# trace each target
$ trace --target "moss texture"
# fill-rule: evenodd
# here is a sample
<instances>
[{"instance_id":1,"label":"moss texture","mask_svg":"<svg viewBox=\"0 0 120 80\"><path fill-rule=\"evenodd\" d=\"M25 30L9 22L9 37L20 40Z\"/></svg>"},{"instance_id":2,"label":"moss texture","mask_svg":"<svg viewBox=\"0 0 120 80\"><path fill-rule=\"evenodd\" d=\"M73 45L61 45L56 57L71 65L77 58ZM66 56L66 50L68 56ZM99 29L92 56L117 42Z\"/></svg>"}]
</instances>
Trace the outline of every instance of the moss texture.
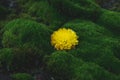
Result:
<instances>
[{"instance_id":1,"label":"moss texture","mask_svg":"<svg viewBox=\"0 0 120 80\"><path fill-rule=\"evenodd\" d=\"M76 18L81 17L85 18L89 18L94 16L95 19L99 14L101 11L100 7L95 3L91 0L75 0L77 1L73 0L49 0L52 5L55 6L60 13L67 16L75 18L74 17Z\"/></svg>"},{"instance_id":2,"label":"moss texture","mask_svg":"<svg viewBox=\"0 0 120 80\"><path fill-rule=\"evenodd\" d=\"M12 7L7 3L11 3L6 0L6 4L2 4L1 2L4 2L4 0L0 0L0 7L0 74L6 73L9 74L13 74L12 77L14 77L13 80L32 80L31 73L36 72L40 73L42 78L44 77L43 72L47 73L49 75L45 75L46 79L48 76L54 80L120 80L120 35L120 12L111 11L101 8L96 2L96 0L15 0ZM69 28L76 32L79 41L78 45L70 50L62 51L64 50L56 50L51 44L51 34L60 28ZM14 75L13 73L18 73Z\"/></svg>"},{"instance_id":3,"label":"moss texture","mask_svg":"<svg viewBox=\"0 0 120 80\"><path fill-rule=\"evenodd\" d=\"M119 27L120 23L120 13L119 12L115 12L106 10L103 10L103 12L98 20L98 23L106 27L114 33L118 34L119 36L120 32L120 25Z\"/></svg>"},{"instance_id":4,"label":"moss texture","mask_svg":"<svg viewBox=\"0 0 120 80\"><path fill-rule=\"evenodd\" d=\"M38 23L34 21L27 20L21 19L18 19L14 20L10 22L6 25L4 29L5 31L3 35L3 40L2 42L4 47L20 47L29 45L30 46L34 46L39 48L42 49L44 48L44 50L49 49L50 45L50 38L51 30L48 29L44 24Z\"/></svg>"},{"instance_id":5,"label":"moss texture","mask_svg":"<svg viewBox=\"0 0 120 80\"><path fill-rule=\"evenodd\" d=\"M101 67L93 63L91 63L85 62L77 58L76 58L70 54L64 51L60 51L58 52L59 51L55 52L50 56L49 57L47 64L47 69L56 80L64 80L62 79L69 80L80 80L78 79L87 80L102 80L100 79L105 80L117 80L117 77L114 75L113 75L105 70Z\"/></svg>"}]
</instances>

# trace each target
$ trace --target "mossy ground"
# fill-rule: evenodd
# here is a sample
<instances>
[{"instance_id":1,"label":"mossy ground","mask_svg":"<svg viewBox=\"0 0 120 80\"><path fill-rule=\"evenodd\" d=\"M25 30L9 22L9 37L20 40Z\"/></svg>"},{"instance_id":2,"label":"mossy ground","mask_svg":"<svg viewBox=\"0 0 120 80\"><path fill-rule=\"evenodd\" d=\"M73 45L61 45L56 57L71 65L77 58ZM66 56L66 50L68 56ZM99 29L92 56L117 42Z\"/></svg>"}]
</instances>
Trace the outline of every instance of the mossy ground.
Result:
<instances>
[{"instance_id":1,"label":"mossy ground","mask_svg":"<svg viewBox=\"0 0 120 80\"><path fill-rule=\"evenodd\" d=\"M44 72L48 74L46 80L53 80L51 79L60 80L120 80L120 13L118 12L107 10L102 8L97 4L95 0L16 0L13 8L9 8L9 6L1 3L5 2L1 0L0 3L0 69L1 73L11 74L11 77L15 80L33 80L31 74L35 72ZM54 31L60 28L69 28L75 31L79 39L79 44L74 48L70 50L62 51L55 50L51 43L50 39L51 35Z\"/></svg>"}]
</instances>

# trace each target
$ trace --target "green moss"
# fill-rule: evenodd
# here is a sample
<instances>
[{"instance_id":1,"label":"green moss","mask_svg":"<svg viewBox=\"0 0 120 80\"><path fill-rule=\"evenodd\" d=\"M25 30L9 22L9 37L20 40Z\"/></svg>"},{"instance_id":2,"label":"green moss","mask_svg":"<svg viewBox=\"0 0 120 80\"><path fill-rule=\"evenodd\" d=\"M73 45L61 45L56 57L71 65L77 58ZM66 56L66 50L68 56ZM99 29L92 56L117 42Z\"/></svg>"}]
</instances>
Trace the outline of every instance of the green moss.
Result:
<instances>
[{"instance_id":1,"label":"green moss","mask_svg":"<svg viewBox=\"0 0 120 80\"><path fill-rule=\"evenodd\" d=\"M54 26L58 25L58 26L62 24L66 21L66 18L65 17L60 15L48 2L47 0L39 0L33 1L35 0L30 0L27 2L20 2L21 4L25 4L21 7L25 10L23 11L28 14L32 17L34 17L37 22L41 22L45 24L49 25L51 26L49 27ZM55 27L51 27L53 28Z\"/></svg>"},{"instance_id":2,"label":"green moss","mask_svg":"<svg viewBox=\"0 0 120 80\"><path fill-rule=\"evenodd\" d=\"M83 59L87 61L94 62L101 66L102 66L107 70L114 73L119 74L120 72L120 68L119 70L120 65L119 54L118 56L119 52L119 49L118 51L119 47L118 48L119 44L119 40L113 38L107 37L100 39L103 41L99 41L98 40L99 44L94 44L90 42L91 43L87 42L82 42L80 43L80 47L76 49L74 53L73 51L73 55L76 51L76 55L78 58L78 56Z\"/></svg>"},{"instance_id":3,"label":"green moss","mask_svg":"<svg viewBox=\"0 0 120 80\"><path fill-rule=\"evenodd\" d=\"M85 21L77 20L76 21L72 21L64 25L63 27L67 28L71 28L72 29L76 32L79 37L79 45L74 49L69 51L69 53L73 54L73 55L82 59L86 61L92 62L96 62L98 64L102 66L109 71L113 72L117 74L120 73L120 71L118 67L120 67L120 60L118 59L119 57L119 50L118 51L119 47L120 43L119 39L115 38L114 37L108 30L103 27L93 23L89 21ZM117 50L118 52L116 52L116 48Z\"/></svg>"},{"instance_id":4,"label":"green moss","mask_svg":"<svg viewBox=\"0 0 120 80\"><path fill-rule=\"evenodd\" d=\"M50 36L52 31L45 26L45 25L40 23L40 24L34 21L23 19L16 19L12 21L11 21L7 24L6 25L4 29L3 37L2 42L4 47L8 48L12 48L13 49L13 53L14 53L13 57L11 61L12 62L10 68L11 71L27 71L33 68L37 68L41 66L43 58L44 58L44 56L52 52L53 50L50 43ZM3 56L6 56L4 53ZM6 64L4 65L9 65L7 64ZM2 62L4 63L3 60ZM7 52L6 54L8 54Z\"/></svg>"},{"instance_id":5,"label":"green moss","mask_svg":"<svg viewBox=\"0 0 120 80\"><path fill-rule=\"evenodd\" d=\"M90 19L97 18L101 10L99 6L95 3L93 2L95 1L89 0L50 0L50 3L55 7L56 7L59 12L66 16L72 17L75 18L82 18L80 17L88 18L93 17Z\"/></svg>"},{"instance_id":6,"label":"green moss","mask_svg":"<svg viewBox=\"0 0 120 80\"><path fill-rule=\"evenodd\" d=\"M7 24L6 25L4 29L5 30L3 35L3 39L2 42L4 47L21 47L25 45L34 46L40 49L47 50L49 53L51 49L50 40L50 38L51 30L47 28L48 27L43 24L40 24L34 21L27 20L21 19L17 19L12 21L11 21Z\"/></svg>"},{"instance_id":7,"label":"green moss","mask_svg":"<svg viewBox=\"0 0 120 80\"><path fill-rule=\"evenodd\" d=\"M104 69L97 65L92 63L84 63L83 65L77 68L76 69L76 77L72 80L117 80L115 75L112 74L104 70Z\"/></svg>"},{"instance_id":8,"label":"green moss","mask_svg":"<svg viewBox=\"0 0 120 80\"><path fill-rule=\"evenodd\" d=\"M34 80L32 76L30 74L24 73L18 73L11 75L12 79L15 80Z\"/></svg>"},{"instance_id":9,"label":"green moss","mask_svg":"<svg viewBox=\"0 0 120 80\"><path fill-rule=\"evenodd\" d=\"M114 33L118 34L119 36L120 32L120 13L106 10L103 10L103 12L99 19L98 18L98 23L104 26L110 30Z\"/></svg>"},{"instance_id":10,"label":"green moss","mask_svg":"<svg viewBox=\"0 0 120 80\"><path fill-rule=\"evenodd\" d=\"M114 45L114 49L113 52L114 50L114 55L118 58L120 59L120 53L119 55L120 51L120 40L119 38L119 42L116 43L116 45Z\"/></svg>"},{"instance_id":11,"label":"green moss","mask_svg":"<svg viewBox=\"0 0 120 80\"><path fill-rule=\"evenodd\" d=\"M3 71L19 72L26 72L31 70L32 69L38 68L42 66L43 62L43 57L48 54L46 54L46 53L41 50L37 49L39 48L31 47L23 47L21 48L16 48L12 49L8 48L2 49L0 51L0 62L1 66L0 66Z\"/></svg>"},{"instance_id":12,"label":"green moss","mask_svg":"<svg viewBox=\"0 0 120 80\"><path fill-rule=\"evenodd\" d=\"M74 70L73 67L80 66L82 63L83 62L75 58L71 55L64 51L59 51L55 52L51 55L48 57L47 66L47 72L48 70L51 75L52 76L57 80L71 80L71 78L72 78L74 74Z\"/></svg>"},{"instance_id":13,"label":"green moss","mask_svg":"<svg viewBox=\"0 0 120 80\"><path fill-rule=\"evenodd\" d=\"M116 74L119 74L120 72L120 68L119 70L120 64L120 60L115 56L114 55L114 54L111 48L107 47L104 47L100 45L97 45L85 42L83 42L85 43L81 42L81 46L78 48L74 50L71 50L69 53L75 56L88 62L93 62L103 67L107 70Z\"/></svg>"},{"instance_id":14,"label":"green moss","mask_svg":"<svg viewBox=\"0 0 120 80\"><path fill-rule=\"evenodd\" d=\"M57 24L58 25L64 22L64 18L61 17L63 16L61 16L56 12L58 11L55 11L53 7L49 5L49 3L45 1L38 1L40 2L35 2L32 4L28 10L28 11L30 14L35 16L41 19L41 21L42 19L44 23L51 24L55 24L56 25ZM38 9L38 7L39 7L39 8Z\"/></svg>"},{"instance_id":15,"label":"green moss","mask_svg":"<svg viewBox=\"0 0 120 80\"><path fill-rule=\"evenodd\" d=\"M53 76L56 80L64 80L62 79L69 80L81 80L79 79L84 80L116 80L116 76L114 75L113 75L101 67L93 63L83 62L82 60L72 56L71 54L64 51L56 51L58 52L54 52L50 57L49 55L47 65L47 69L50 73L52 77Z\"/></svg>"},{"instance_id":16,"label":"green moss","mask_svg":"<svg viewBox=\"0 0 120 80\"><path fill-rule=\"evenodd\" d=\"M4 48L6 49L1 49L0 52L0 61L1 67L4 71L5 70L9 71L11 64L12 64L13 56L14 55L12 49L8 48Z\"/></svg>"},{"instance_id":17,"label":"green moss","mask_svg":"<svg viewBox=\"0 0 120 80\"><path fill-rule=\"evenodd\" d=\"M120 41L119 34L120 29L119 25L120 19L119 12L115 12L101 9L99 5L96 4L95 0L16 0L13 10L10 15L7 15L8 10L0 4L0 28L2 28L0 40L0 53L0 70L11 73L22 72L22 73L13 74L12 76L13 80L33 80L32 76L23 72L29 72L33 71L37 69L41 69L43 70L56 80L119 80L120 68ZM57 51L53 52L53 49L50 43L50 38L52 31L51 29L55 30L61 27L70 28L76 32L79 37L79 44L74 48L70 50L64 51ZM21 18L19 19L11 20L17 17ZM77 18L79 20L72 20ZM11 21L8 24L7 21ZM91 22L94 21L95 23Z\"/></svg>"},{"instance_id":18,"label":"green moss","mask_svg":"<svg viewBox=\"0 0 120 80\"><path fill-rule=\"evenodd\" d=\"M110 52L106 53L108 52L102 53L102 54L98 59L97 61L96 59L96 63L102 66L109 71L113 73L118 74L120 73L120 68L119 70L120 64L120 60L113 55L112 52L113 51ZM107 49L107 51L108 51L108 50Z\"/></svg>"},{"instance_id":19,"label":"green moss","mask_svg":"<svg viewBox=\"0 0 120 80\"><path fill-rule=\"evenodd\" d=\"M14 57L12 62L11 71L15 71L19 72L17 71L21 72L20 71L24 72L29 71L33 69L42 67L43 61L44 56L48 54L47 53L43 51L38 48L32 47L26 47L28 48L24 47L23 48L15 49L14 50Z\"/></svg>"},{"instance_id":20,"label":"green moss","mask_svg":"<svg viewBox=\"0 0 120 80\"><path fill-rule=\"evenodd\" d=\"M66 28L71 28L72 29L76 32L79 37L79 42L83 41L87 41L90 42L95 43L95 44L99 42L100 39L101 41L101 38L105 36L112 35L108 30L103 27L96 24L90 21L80 20L74 20L70 22L69 22L62 26Z\"/></svg>"}]
</instances>

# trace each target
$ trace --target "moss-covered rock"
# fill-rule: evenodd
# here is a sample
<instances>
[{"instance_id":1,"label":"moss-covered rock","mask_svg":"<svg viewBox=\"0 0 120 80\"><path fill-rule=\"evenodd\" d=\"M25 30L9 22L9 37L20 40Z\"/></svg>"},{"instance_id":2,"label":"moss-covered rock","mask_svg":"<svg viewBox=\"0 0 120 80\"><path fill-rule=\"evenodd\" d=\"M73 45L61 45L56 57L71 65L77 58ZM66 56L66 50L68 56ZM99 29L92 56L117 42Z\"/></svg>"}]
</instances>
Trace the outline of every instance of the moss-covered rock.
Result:
<instances>
[{"instance_id":1,"label":"moss-covered rock","mask_svg":"<svg viewBox=\"0 0 120 80\"><path fill-rule=\"evenodd\" d=\"M8 48L4 48L6 49L0 49L0 65L2 66L0 66L3 71L9 71L10 68L12 63L14 53L13 55L13 53L12 49Z\"/></svg>"},{"instance_id":2,"label":"moss-covered rock","mask_svg":"<svg viewBox=\"0 0 120 80\"><path fill-rule=\"evenodd\" d=\"M59 12L64 15L67 16L74 18L79 18L77 17L82 18L80 17L88 18L93 17L91 18L92 20L94 15L94 19L98 17L98 16L101 11L100 7L95 3L93 2L95 1L89 0L48 0L50 3L51 4L55 7L56 7Z\"/></svg>"},{"instance_id":3,"label":"moss-covered rock","mask_svg":"<svg viewBox=\"0 0 120 80\"><path fill-rule=\"evenodd\" d=\"M51 7L47 1L37 1L31 4L33 5L30 5L28 11L30 15L35 16L38 20L39 22L39 20L43 22L44 23L48 24L49 25L59 25L63 23L64 23L65 19L65 17L61 16L52 6Z\"/></svg>"},{"instance_id":4,"label":"moss-covered rock","mask_svg":"<svg viewBox=\"0 0 120 80\"><path fill-rule=\"evenodd\" d=\"M11 47L13 48L20 47L28 45L29 47L32 46L36 47L43 50L47 50L49 52L52 50L50 44L50 38L51 30L47 28L48 27L43 24L40 24L34 21L27 20L21 19L17 19L12 21L11 21L5 26L4 30L5 30L3 35L3 39L2 42L4 47Z\"/></svg>"},{"instance_id":5,"label":"moss-covered rock","mask_svg":"<svg viewBox=\"0 0 120 80\"><path fill-rule=\"evenodd\" d=\"M64 51L59 51L52 53L52 55L46 58L48 58L47 64L47 68L46 69L51 75L52 76L57 80L65 80L63 79L67 80L71 80L71 78L72 78L74 74L74 70L73 67L80 66L82 63L83 62L75 58L71 55Z\"/></svg>"},{"instance_id":6,"label":"moss-covered rock","mask_svg":"<svg viewBox=\"0 0 120 80\"><path fill-rule=\"evenodd\" d=\"M32 47L24 48L26 47L24 47L19 49L15 49L13 50L14 54L14 57L12 62L11 71L18 71L16 72L20 71L24 72L31 71L33 69L42 67L43 61L44 56L48 54L45 52L44 52L38 48ZM20 64L17 64L18 63Z\"/></svg>"},{"instance_id":7,"label":"moss-covered rock","mask_svg":"<svg viewBox=\"0 0 120 80\"><path fill-rule=\"evenodd\" d=\"M0 30L2 27L2 31L0 31L0 71L4 71L6 73L10 72L10 73L16 73L12 75L13 80L33 80L32 76L24 72L29 72L36 70L43 70L43 72L47 72L50 76L52 78L56 80L120 80L120 39L119 35L120 27L119 28L120 22L120 16L119 12L115 12L102 9L98 4L96 4L95 0L16 0L13 4L12 10L10 14L11 15L7 15L8 9L4 7L2 3L0 3ZM53 32L51 29L55 30L61 27L69 28L76 32L79 37L79 44L70 50L62 51L52 51L54 50L51 45L50 42L51 33ZM8 6L10 3L4 3ZM20 18L18 19L12 20L15 18ZM79 20L73 20L77 18ZM1 0L2 1L6 2L5 0ZM11 21L9 22L6 24L7 21ZM19 72L23 72L23 73L17 73Z\"/></svg>"},{"instance_id":8,"label":"moss-covered rock","mask_svg":"<svg viewBox=\"0 0 120 80\"><path fill-rule=\"evenodd\" d=\"M10 62L9 70L12 71L27 71L33 68L41 67L43 58L44 58L44 56L52 52L53 50L50 43L50 36L52 31L46 26L45 25L40 23L40 24L34 21L22 19L17 19L12 21L11 21L5 26L3 36L2 42L4 47L7 48L12 48L12 60L10 60L11 64ZM4 63L4 58L6 61L5 57L8 57L6 56L10 54L8 53L4 53L3 51L3 54L1 56L3 65L9 65L9 60Z\"/></svg>"},{"instance_id":9,"label":"moss-covered rock","mask_svg":"<svg viewBox=\"0 0 120 80\"><path fill-rule=\"evenodd\" d=\"M119 36L120 32L120 13L119 12L115 12L106 10L103 10L103 12L100 17L99 19L98 17L98 23L104 26L110 30L114 33L118 34Z\"/></svg>"},{"instance_id":10,"label":"moss-covered rock","mask_svg":"<svg viewBox=\"0 0 120 80\"><path fill-rule=\"evenodd\" d=\"M115 73L119 74L120 72L119 67L118 69L118 65L120 68L120 60L118 59L119 57L119 49L118 51L119 47L118 47L120 44L118 43L120 43L119 39L115 38L114 37L107 29L103 27L93 23L89 21L84 21L76 20L78 21L73 21L68 23L63 26L63 27L67 28L71 28L72 29L76 32L79 37L79 42L78 46L74 49L69 51L69 53L73 54L73 55L82 59L86 61L93 62L94 62L102 66L108 70ZM116 52L116 48L118 48L117 50Z\"/></svg>"},{"instance_id":11,"label":"moss-covered rock","mask_svg":"<svg viewBox=\"0 0 120 80\"><path fill-rule=\"evenodd\" d=\"M114 73L119 74L120 72L120 68L119 70L120 64L120 60L115 56L114 55L113 50L112 52L111 48L107 47L104 47L100 45L95 45L90 43L84 42L85 43L82 42L80 47L74 50L71 50L69 53L75 56L84 60L88 62L93 62L103 67L107 70Z\"/></svg>"},{"instance_id":12,"label":"moss-covered rock","mask_svg":"<svg viewBox=\"0 0 120 80\"><path fill-rule=\"evenodd\" d=\"M108 72L99 66L95 64L91 63L84 63L83 65L77 68L76 69L76 75L75 73L76 77L72 80L117 80L117 77L114 75Z\"/></svg>"},{"instance_id":13,"label":"moss-covered rock","mask_svg":"<svg viewBox=\"0 0 120 80\"><path fill-rule=\"evenodd\" d=\"M108 30L103 27L96 24L90 21L84 20L75 20L71 21L62 26L63 27L72 29L76 32L79 37L79 42L84 41L85 41L96 43L100 41L97 40L99 40L103 37L105 36L112 35Z\"/></svg>"},{"instance_id":14,"label":"moss-covered rock","mask_svg":"<svg viewBox=\"0 0 120 80\"><path fill-rule=\"evenodd\" d=\"M54 8L55 7L53 7L49 4L47 0L39 0L33 1L35 0L23 1L19 0L17 1L21 4L23 11L23 13L27 13L28 14L38 22L41 22L48 25L53 28L55 28L52 26L57 26L55 25L59 26L64 23L67 19L66 20L65 16L61 16Z\"/></svg>"},{"instance_id":15,"label":"moss-covered rock","mask_svg":"<svg viewBox=\"0 0 120 80\"><path fill-rule=\"evenodd\" d=\"M39 48L31 47L29 47L25 48L27 47L23 47L21 48L9 48L1 49L0 52L0 62L1 66L0 66L2 70L8 72L6 71L17 72L26 72L31 70L32 69L38 68L42 67L43 61L44 56L47 55L46 53L41 50L37 49Z\"/></svg>"},{"instance_id":16,"label":"moss-covered rock","mask_svg":"<svg viewBox=\"0 0 120 80\"><path fill-rule=\"evenodd\" d=\"M113 51L106 53L108 52L105 52L95 61L95 62L100 65L102 66L107 70L115 74L120 74L120 68L119 70L120 64L120 60L117 58L111 53ZM108 51L107 49L106 51Z\"/></svg>"},{"instance_id":17,"label":"moss-covered rock","mask_svg":"<svg viewBox=\"0 0 120 80\"><path fill-rule=\"evenodd\" d=\"M87 63L82 61L82 60L72 56L72 55L66 52L62 51L56 51L58 52L54 52L49 58L48 56L47 69L51 74L51 76L52 76L57 80L64 80L62 79L69 80L114 80L112 79L116 80L116 76L114 75L113 75L104 69L97 65L93 63Z\"/></svg>"}]
</instances>

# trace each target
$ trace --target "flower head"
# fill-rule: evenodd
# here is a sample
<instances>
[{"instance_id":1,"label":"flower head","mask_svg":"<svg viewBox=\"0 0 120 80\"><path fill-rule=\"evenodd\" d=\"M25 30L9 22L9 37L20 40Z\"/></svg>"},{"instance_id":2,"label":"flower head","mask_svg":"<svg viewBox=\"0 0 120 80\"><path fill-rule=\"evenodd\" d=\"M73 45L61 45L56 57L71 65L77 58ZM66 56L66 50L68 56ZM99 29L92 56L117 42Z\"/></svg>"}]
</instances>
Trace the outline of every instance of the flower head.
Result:
<instances>
[{"instance_id":1,"label":"flower head","mask_svg":"<svg viewBox=\"0 0 120 80\"><path fill-rule=\"evenodd\" d=\"M51 44L58 50L68 50L72 48L76 45L78 44L78 39L77 41L78 37L75 32L71 29L62 28L54 32L53 33L51 36Z\"/></svg>"}]
</instances>

